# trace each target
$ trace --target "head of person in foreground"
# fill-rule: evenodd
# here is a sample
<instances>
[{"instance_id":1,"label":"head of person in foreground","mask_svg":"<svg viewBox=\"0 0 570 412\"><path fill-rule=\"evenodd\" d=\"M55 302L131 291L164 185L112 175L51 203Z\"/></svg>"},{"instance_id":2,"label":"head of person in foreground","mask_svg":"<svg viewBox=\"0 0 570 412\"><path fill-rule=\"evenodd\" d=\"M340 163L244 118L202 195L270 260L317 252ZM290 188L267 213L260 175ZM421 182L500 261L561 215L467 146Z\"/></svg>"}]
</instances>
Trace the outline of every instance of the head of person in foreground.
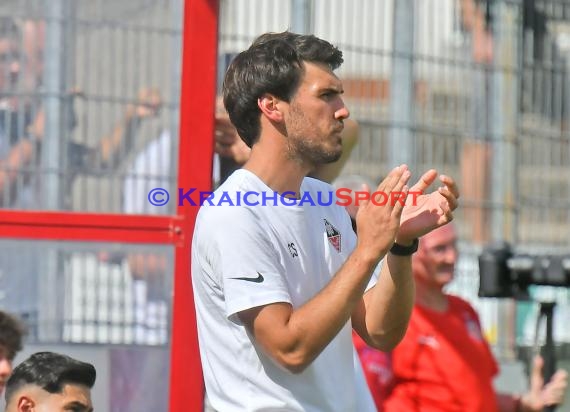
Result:
<instances>
[{"instance_id":1,"label":"head of person in foreground","mask_svg":"<svg viewBox=\"0 0 570 412\"><path fill-rule=\"evenodd\" d=\"M345 119L349 118L349 112L341 97L343 90L342 81L332 72L343 63L342 52L331 44L314 36L284 32L280 33L267 33L257 38L250 48L236 56L227 70L224 81L223 100L231 121L235 126L239 135L252 150L253 159L257 147L263 158L279 159L281 155L313 170L315 166L337 161L342 155L342 133Z\"/></svg>"},{"instance_id":2,"label":"head of person in foreground","mask_svg":"<svg viewBox=\"0 0 570 412\"><path fill-rule=\"evenodd\" d=\"M91 390L96 380L96 371L93 365L72 358L68 356L51 352L39 352L32 355L16 367L7 383L5 396L6 402L6 412L93 412L93 407L91 397Z\"/></svg>"}]
</instances>

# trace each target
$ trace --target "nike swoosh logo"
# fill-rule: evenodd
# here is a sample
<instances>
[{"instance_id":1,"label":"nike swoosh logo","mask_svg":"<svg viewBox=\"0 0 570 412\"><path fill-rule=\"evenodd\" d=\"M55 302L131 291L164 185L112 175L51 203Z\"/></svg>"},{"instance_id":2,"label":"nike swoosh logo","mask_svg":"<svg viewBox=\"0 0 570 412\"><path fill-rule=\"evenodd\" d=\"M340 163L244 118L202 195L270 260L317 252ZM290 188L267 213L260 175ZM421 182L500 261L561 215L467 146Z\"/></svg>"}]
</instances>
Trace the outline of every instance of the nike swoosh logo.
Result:
<instances>
[{"instance_id":1,"label":"nike swoosh logo","mask_svg":"<svg viewBox=\"0 0 570 412\"><path fill-rule=\"evenodd\" d=\"M264 277L258 272L257 271L258 276L254 278L248 277L240 277L230 278L232 279L248 281L256 283L261 283L264 281Z\"/></svg>"}]
</instances>

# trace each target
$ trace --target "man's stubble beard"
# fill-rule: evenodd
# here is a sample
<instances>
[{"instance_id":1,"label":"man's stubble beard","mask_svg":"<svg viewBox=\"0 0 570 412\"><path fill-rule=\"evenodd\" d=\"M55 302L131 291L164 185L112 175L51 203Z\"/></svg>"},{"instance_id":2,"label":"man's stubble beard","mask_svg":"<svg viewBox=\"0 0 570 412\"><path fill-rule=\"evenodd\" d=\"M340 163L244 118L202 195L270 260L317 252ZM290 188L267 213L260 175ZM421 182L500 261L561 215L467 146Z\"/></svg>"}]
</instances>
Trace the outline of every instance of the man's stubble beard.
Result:
<instances>
[{"instance_id":1,"label":"man's stubble beard","mask_svg":"<svg viewBox=\"0 0 570 412\"><path fill-rule=\"evenodd\" d=\"M303 111L299 109L296 105L291 104L289 121L286 125L287 137L287 145L288 157L293 160L303 163L308 163L314 167L319 165L332 163L340 159L342 155L342 150L326 150L323 146L322 142L311 140L308 136L311 132L308 125L309 124ZM332 139L329 135L327 138Z\"/></svg>"}]
</instances>

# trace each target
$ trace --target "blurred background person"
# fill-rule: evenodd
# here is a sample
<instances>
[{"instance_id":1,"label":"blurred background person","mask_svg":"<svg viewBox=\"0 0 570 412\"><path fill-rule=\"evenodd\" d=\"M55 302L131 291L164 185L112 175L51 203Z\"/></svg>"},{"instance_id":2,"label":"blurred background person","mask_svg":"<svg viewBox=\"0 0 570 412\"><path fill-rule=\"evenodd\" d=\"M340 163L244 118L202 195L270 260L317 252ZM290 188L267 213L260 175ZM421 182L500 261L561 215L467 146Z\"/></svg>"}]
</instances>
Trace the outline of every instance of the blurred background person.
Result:
<instances>
[{"instance_id":1,"label":"blurred background person","mask_svg":"<svg viewBox=\"0 0 570 412\"><path fill-rule=\"evenodd\" d=\"M567 371L559 370L553 375L549 382L545 383L542 376L543 361L541 357L533 359L530 375L529 390L524 395L496 393L492 382L498 371L498 366L489 346L482 333L478 315L468 302L443 290L453 279L458 254L456 230L452 223L421 237L419 251L412 257L413 272L416 284L416 299L409 326L404 339L391 353L391 363L393 374L393 387L384 405L385 412L416 411L499 412L540 412L548 405L562 404L567 384Z\"/></svg>"},{"instance_id":2,"label":"blurred background person","mask_svg":"<svg viewBox=\"0 0 570 412\"><path fill-rule=\"evenodd\" d=\"M498 366L482 333L478 317L474 309L465 301L458 297L446 294L442 289L453 280L458 253L456 248L457 238L455 226L451 223L422 237L418 251L413 256L412 267L416 284L416 296L415 305L407 332L403 340L392 352L386 353L370 347L353 331L353 341L365 374L368 385L379 412L421 411L526 412L542 411L545 406L562 403L567 384L567 372L560 370L546 386L542 377L543 358L534 359L530 376L530 390L523 396L499 393L495 395L493 379L498 372ZM353 191L353 203L346 207L357 232L355 220L358 209L355 201L354 192L373 189L375 183L362 176L341 176L334 184L335 189L346 188Z\"/></svg>"},{"instance_id":3,"label":"blurred background person","mask_svg":"<svg viewBox=\"0 0 570 412\"><path fill-rule=\"evenodd\" d=\"M40 164L45 127L45 110L41 96L44 63L45 21L19 21L0 15L0 207L15 209L41 209L42 192L45 188L44 179L47 175ZM121 119L107 136L102 137L94 147L72 141L66 142L64 151L69 168L64 175L65 187L70 187L77 174L99 173L103 170L116 170L133 146L137 130L142 120L157 116L162 104L160 93L156 88L142 88L138 94L136 103L128 105ZM37 334L38 301L37 280L42 271L39 253L15 243L0 249L0 305L18 315L29 327L32 338ZM76 125L72 99L78 94L74 90L65 98L70 111L67 127L70 132ZM25 290L28 299L21 299ZM70 201L68 190L65 197Z\"/></svg>"},{"instance_id":4,"label":"blurred background person","mask_svg":"<svg viewBox=\"0 0 570 412\"><path fill-rule=\"evenodd\" d=\"M8 379L12 372L13 362L18 352L22 351L23 342L26 332L25 328L22 322L14 316L4 311L0 311L0 410L4 410L4 389Z\"/></svg>"},{"instance_id":5,"label":"blurred background person","mask_svg":"<svg viewBox=\"0 0 570 412\"><path fill-rule=\"evenodd\" d=\"M23 348L23 339L25 335L25 329L23 324L14 316L4 311L0 311L0 396L3 392L7 381L12 371L12 364L16 354Z\"/></svg>"}]
</instances>

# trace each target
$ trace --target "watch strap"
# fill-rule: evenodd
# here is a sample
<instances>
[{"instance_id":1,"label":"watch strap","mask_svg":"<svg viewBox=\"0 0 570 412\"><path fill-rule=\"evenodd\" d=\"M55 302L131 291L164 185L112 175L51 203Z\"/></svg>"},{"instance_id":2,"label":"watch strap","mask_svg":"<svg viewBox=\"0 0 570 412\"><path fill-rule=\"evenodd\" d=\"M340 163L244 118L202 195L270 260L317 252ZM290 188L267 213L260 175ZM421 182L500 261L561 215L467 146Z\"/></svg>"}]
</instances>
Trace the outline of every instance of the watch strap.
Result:
<instances>
[{"instance_id":1,"label":"watch strap","mask_svg":"<svg viewBox=\"0 0 570 412\"><path fill-rule=\"evenodd\" d=\"M397 256L409 256L416 252L418 248L419 243L419 239L416 237L413 241L412 245L406 246L401 245L395 242L394 243L390 250L390 253Z\"/></svg>"}]
</instances>

